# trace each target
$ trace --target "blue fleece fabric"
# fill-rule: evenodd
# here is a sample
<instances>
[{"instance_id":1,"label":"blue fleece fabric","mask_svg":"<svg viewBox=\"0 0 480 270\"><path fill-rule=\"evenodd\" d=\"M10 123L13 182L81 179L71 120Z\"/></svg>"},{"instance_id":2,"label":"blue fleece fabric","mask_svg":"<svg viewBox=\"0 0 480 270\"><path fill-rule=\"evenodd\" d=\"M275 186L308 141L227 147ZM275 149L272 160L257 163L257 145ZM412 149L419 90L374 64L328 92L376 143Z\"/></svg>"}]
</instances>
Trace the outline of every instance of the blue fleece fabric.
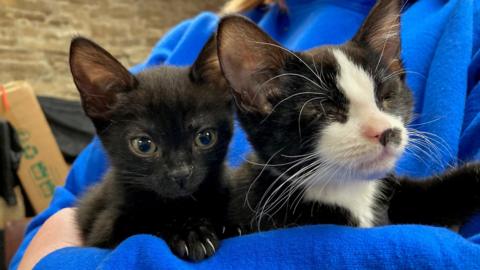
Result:
<instances>
[{"instance_id":1,"label":"blue fleece fabric","mask_svg":"<svg viewBox=\"0 0 480 270\"><path fill-rule=\"evenodd\" d=\"M460 235L446 229L416 225L393 226L365 229L326 225L311 226L261 233L225 240L215 256L200 263L189 263L174 257L161 239L146 235L132 236L113 250L90 248L65 248L48 255L37 265L38 269L188 269L449 269L480 269L480 215L462 228ZM409 150L396 168L399 174L422 177L433 174L459 162L480 159L480 25L479 0L419 0L405 7L402 17L402 52L407 72L407 80L414 93L416 118L411 127L421 131L435 145L427 148L420 145ZM289 13L285 14L275 6L268 10L262 9L253 10L247 14L284 46L293 50L303 50L324 44L341 44L353 36L373 4L372 0L342 0L288 1ZM108 166L99 141L95 139L77 159L67 179L65 187L58 188L50 207L35 218L28 227L25 239L9 268L16 269L26 247L45 220L61 208L71 206L88 186L99 181ZM187 65L192 63L218 22L218 17L210 13L203 13L195 18L182 22L158 42L145 62L133 68L133 73L157 65ZM231 165L238 165L249 148L243 132L237 128L229 158Z\"/></svg>"}]
</instances>

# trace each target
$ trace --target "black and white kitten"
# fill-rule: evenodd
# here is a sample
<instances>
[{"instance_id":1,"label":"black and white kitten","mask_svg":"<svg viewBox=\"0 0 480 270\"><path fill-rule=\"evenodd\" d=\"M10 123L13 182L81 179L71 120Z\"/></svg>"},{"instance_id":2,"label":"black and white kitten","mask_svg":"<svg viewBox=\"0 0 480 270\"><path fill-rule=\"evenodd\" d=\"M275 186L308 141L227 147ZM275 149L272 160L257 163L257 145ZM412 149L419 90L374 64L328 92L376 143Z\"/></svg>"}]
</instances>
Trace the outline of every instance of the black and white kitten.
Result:
<instances>
[{"instance_id":1,"label":"black and white kitten","mask_svg":"<svg viewBox=\"0 0 480 270\"><path fill-rule=\"evenodd\" d=\"M110 162L110 168L103 180L86 194L79 203L77 220L85 245L112 248L131 235L142 233L154 234L166 240L172 251L181 258L196 261L214 254L219 245L219 230L226 214L228 195L225 185L225 172L224 160L232 134L233 105L230 96L225 89L226 83L222 78L216 55L215 39L210 39L193 66L187 68L169 67L159 67L133 75L109 53L91 41L80 37L72 40L70 52L70 66L74 81L80 93L84 110L93 122Z\"/></svg>"},{"instance_id":2,"label":"black and white kitten","mask_svg":"<svg viewBox=\"0 0 480 270\"><path fill-rule=\"evenodd\" d=\"M262 230L308 224L329 223L365 227L395 223L414 223L446 226L460 224L480 208L480 165L471 164L421 181L396 176L390 173L407 145L409 134L406 127L412 116L412 94L406 85L400 54L400 0L381 0L376 4L352 40L340 46L323 46L304 52L292 52L282 47L250 21L238 16L225 17L220 22L217 39L219 62L236 100L238 117L254 149L254 153L232 179L234 198L231 215L232 221L253 230Z\"/></svg>"}]
</instances>

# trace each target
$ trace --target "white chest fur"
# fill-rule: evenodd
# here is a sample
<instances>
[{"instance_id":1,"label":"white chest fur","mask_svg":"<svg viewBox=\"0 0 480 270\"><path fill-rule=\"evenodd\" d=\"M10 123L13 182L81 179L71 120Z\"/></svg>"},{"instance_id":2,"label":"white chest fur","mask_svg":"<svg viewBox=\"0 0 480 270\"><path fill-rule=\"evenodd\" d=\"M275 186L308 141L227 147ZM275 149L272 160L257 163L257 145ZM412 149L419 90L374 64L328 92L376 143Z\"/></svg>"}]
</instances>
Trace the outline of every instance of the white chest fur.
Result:
<instances>
[{"instance_id":1,"label":"white chest fur","mask_svg":"<svg viewBox=\"0 0 480 270\"><path fill-rule=\"evenodd\" d=\"M349 210L354 217L360 221L359 227L370 227L374 226L375 216L375 211L374 207L376 196L378 196L380 192L380 181L376 180L374 181L353 181L334 183L329 183L328 185L324 186L320 184L310 188L306 191L304 199L306 201L314 201L339 206Z\"/></svg>"}]
</instances>

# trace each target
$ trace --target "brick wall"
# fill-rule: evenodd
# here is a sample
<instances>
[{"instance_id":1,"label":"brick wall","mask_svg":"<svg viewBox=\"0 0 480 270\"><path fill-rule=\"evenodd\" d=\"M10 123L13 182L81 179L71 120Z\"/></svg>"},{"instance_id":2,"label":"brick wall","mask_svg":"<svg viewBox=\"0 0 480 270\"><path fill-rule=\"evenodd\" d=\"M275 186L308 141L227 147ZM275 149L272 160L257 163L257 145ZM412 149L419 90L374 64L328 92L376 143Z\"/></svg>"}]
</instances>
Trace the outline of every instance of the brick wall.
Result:
<instances>
[{"instance_id":1,"label":"brick wall","mask_svg":"<svg viewBox=\"0 0 480 270\"><path fill-rule=\"evenodd\" d=\"M70 0L0 0L0 83L15 80L26 80L30 82L38 94L71 98L76 98L77 94L71 79L68 64L68 52L69 42L72 36L80 34L93 39L108 50L126 66L130 66L140 62L147 56L151 48L160 37L172 26L184 19L193 16L202 10L217 10L224 1L220 0L210 0L206 1L196 0L171 1L167 0L106 0L92 1Z\"/></svg>"}]
</instances>

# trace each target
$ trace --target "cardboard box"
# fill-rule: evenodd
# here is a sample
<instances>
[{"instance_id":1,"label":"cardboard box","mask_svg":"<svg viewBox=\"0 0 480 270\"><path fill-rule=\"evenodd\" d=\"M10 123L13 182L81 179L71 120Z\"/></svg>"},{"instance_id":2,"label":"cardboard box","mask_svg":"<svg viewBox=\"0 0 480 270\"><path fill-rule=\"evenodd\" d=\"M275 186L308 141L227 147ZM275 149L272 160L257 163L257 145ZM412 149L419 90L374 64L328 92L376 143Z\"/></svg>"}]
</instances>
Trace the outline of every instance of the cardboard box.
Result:
<instances>
[{"instance_id":1,"label":"cardboard box","mask_svg":"<svg viewBox=\"0 0 480 270\"><path fill-rule=\"evenodd\" d=\"M39 104L30 85L25 82L18 81L5 84L3 90L0 89L0 115L8 120L16 129L23 148L23 155L21 159L18 174L22 185L36 213L38 213L48 206L53 194L55 186L63 185L69 168L63 157L47 122Z\"/></svg>"}]
</instances>

